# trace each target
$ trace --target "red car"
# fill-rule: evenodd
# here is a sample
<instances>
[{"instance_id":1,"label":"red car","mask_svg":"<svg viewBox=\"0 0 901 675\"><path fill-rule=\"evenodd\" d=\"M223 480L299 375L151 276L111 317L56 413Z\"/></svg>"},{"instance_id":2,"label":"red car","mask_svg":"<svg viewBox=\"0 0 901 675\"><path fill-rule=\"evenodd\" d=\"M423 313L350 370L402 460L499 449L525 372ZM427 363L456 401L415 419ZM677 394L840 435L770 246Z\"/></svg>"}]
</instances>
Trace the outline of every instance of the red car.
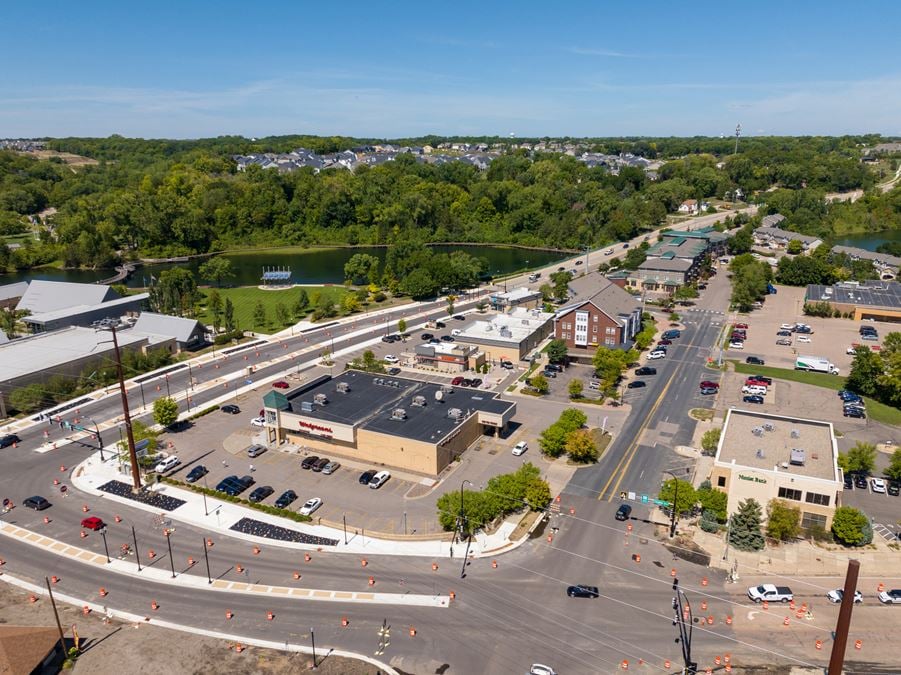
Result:
<instances>
[{"instance_id":1,"label":"red car","mask_svg":"<svg viewBox=\"0 0 901 675\"><path fill-rule=\"evenodd\" d=\"M458 376L454 378L453 378L451 382L452 386L460 386L462 383L464 379L462 376Z\"/></svg>"},{"instance_id":2,"label":"red car","mask_svg":"<svg viewBox=\"0 0 901 675\"><path fill-rule=\"evenodd\" d=\"M745 383L746 386L759 386L768 387L770 384L764 381L752 378L748 378Z\"/></svg>"},{"instance_id":3,"label":"red car","mask_svg":"<svg viewBox=\"0 0 901 675\"><path fill-rule=\"evenodd\" d=\"M662 339L657 343L660 345L671 345L672 343L672 341L668 339Z\"/></svg>"},{"instance_id":4,"label":"red car","mask_svg":"<svg viewBox=\"0 0 901 675\"><path fill-rule=\"evenodd\" d=\"M746 330L749 328L748 324L742 323L735 323L734 325L733 323L733 328L738 329L742 329Z\"/></svg>"},{"instance_id":5,"label":"red car","mask_svg":"<svg viewBox=\"0 0 901 675\"><path fill-rule=\"evenodd\" d=\"M81 527L87 529L97 531L105 527L105 523L98 517L93 516L85 518L81 521Z\"/></svg>"},{"instance_id":6,"label":"red car","mask_svg":"<svg viewBox=\"0 0 901 675\"><path fill-rule=\"evenodd\" d=\"M709 381L701 381L699 386L702 388L719 388L719 384L715 382Z\"/></svg>"},{"instance_id":7,"label":"red car","mask_svg":"<svg viewBox=\"0 0 901 675\"><path fill-rule=\"evenodd\" d=\"M284 381L277 381L272 384L273 388L286 389L290 387L290 386L288 382Z\"/></svg>"}]
</instances>

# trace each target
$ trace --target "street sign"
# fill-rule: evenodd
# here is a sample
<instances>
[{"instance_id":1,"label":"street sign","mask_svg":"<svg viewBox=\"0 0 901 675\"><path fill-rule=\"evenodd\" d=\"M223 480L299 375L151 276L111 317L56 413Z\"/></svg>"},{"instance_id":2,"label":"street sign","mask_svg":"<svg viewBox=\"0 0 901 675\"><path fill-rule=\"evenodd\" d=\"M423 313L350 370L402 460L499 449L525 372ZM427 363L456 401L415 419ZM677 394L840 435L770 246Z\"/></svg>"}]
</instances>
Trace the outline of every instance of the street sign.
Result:
<instances>
[{"instance_id":1,"label":"street sign","mask_svg":"<svg viewBox=\"0 0 901 675\"><path fill-rule=\"evenodd\" d=\"M654 499L653 502L656 505L660 506L667 507L671 506L671 503L667 501L658 499Z\"/></svg>"},{"instance_id":2,"label":"street sign","mask_svg":"<svg viewBox=\"0 0 901 675\"><path fill-rule=\"evenodd\" d=\"M645 504L648 503L649 499L648 495L646 495L642 494L640 499L641 503Z\"/></svg>"}]
</instances>

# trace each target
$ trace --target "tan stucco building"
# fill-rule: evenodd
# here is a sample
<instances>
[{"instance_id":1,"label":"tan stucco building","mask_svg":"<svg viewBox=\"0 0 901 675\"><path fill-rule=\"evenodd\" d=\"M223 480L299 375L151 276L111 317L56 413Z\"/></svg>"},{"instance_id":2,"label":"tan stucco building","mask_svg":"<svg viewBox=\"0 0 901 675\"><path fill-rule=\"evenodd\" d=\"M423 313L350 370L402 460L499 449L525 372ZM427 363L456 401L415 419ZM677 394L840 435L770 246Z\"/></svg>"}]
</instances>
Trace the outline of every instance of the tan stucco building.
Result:
<instances>
[{"instance_id":1,"label":"tan stucco building","mask_svg":"<svg viewBox=\"0 0 901 675\"><path fill-rule=\"evenodd\" d=\"M831 423L807 419L732 409L727 412L710 478L713 487L728 494L728 514L736 513L739 503L749 498L755 499L763 508L765 517L767 505L771 499L780 499L801 510L801 525L806 528L818 525L827 530L831 527L832 518L836 508L841 505L843 478L837 463L837 447Z\"/></svg>"},{"instance_id":2,"label":"tan stucco building","mask_svg":"<svg viewBox=\"0 0 901 675\"><path fill-rule=\"evenodd\" d=\"M516 405L488 392L349 370L335 377L324 375L286 393L271 391L264 396L265 422L270 442L286 441L334 457L348 457L376 466L386 466L432 476L436 475L484 434L503 434L515 413Z\"/></svg>"}]
</instances>

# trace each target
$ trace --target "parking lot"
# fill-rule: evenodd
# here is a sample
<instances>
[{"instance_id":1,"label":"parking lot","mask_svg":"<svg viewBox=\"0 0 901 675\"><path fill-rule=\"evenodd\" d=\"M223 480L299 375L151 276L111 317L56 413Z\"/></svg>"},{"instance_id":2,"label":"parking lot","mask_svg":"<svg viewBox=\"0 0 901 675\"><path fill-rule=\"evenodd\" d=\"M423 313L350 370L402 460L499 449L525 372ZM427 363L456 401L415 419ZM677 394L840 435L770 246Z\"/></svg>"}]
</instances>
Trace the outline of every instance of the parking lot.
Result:
<instances>
[{"instance_id":1,"label":"parking lot","mask_svg":"<svg viewBox=\"0 0 901 675\"><path fill-rule=\"evenodd\" d=\"M749 327L743 350L729 350L728 358L743 358L752 355L764 358L767 366L782 367L794 367L796 355L808 355L824 357L837 366L843 376L847 374L853 357L845 353L847 348L853 344L881 345L881 341L867 342L861 340L858 332L861 325L868 325L876 328L881 338L897 328L896 324L877 322L864 322L842 319L810 317L803 314L803 301L805 288L777 286L778 293L767 296L762 309L753 311L748 315L737 315L733 321L747 323ZM794 324L798 322L808 324L814 332L807 336L811 342L799 342L796 334L792 334L790 346L776 345L781 324Z\"/></svg>"}]
</instances>

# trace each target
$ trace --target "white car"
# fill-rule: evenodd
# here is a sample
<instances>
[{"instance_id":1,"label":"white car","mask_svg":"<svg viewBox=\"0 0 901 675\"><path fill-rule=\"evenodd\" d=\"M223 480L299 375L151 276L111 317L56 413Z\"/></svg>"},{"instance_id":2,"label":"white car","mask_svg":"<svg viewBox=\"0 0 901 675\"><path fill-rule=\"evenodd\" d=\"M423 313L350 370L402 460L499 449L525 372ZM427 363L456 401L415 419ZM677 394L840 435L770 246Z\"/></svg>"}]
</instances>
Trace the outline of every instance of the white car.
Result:
<instances>
[{"instance_id":1,"label":"white car","mask_svg":"<svg viewBox=\"0 0 901 675\"><path fill-rule=\"evenodd\" d=\"M743 350L744 346L743 342L730 342L729 347L729 349Z\"/></svg>"},{"instance_id":2,"label":"white car","mask_svg":"<svg viewBox=\"0 0 901 675\"><path fill-rule=\"evenodd\" d=\"M831 602L837 604L841 603L843 596L843 589L836 589L828 592L826 595L827 599ZM860 591L855 591L854 596L854 603L857 604L862 603L863 597Z\"/></svg>"},{"instance_id":3,"label":"white car","mask_svg":"<svg viewBox=\"0 0 901 675\"><path fill-rule=\"evenodd\" d=\"M462 334L464 332L460 329L455 329L451 331L451 335L454 336L458 336Z\"/></svg>"},{"instance_id":4,"label":"white car","mask_svg":"<svg viewBox=\"0 0 901 675\"><path fill-rule=\"evenodd\" d=\"M757 385L746 385L742 387L741 393L749 395L757 395L766 396L768 389L765 387Z\"/></svg>"},{"instance_id":5,"label":"white car","mask_svg":"<svg viewBox=\"0 0 901 675\"><path fill-rule=\"evenodd\" d=\"M614 249L612 248L610 248L605 251L605 255L610 255L614 253Z\"/></svg>"},{"instance_id":6,"label":"white car","mask_svg":"<svg viewBox=\"0 0 901 675\"><path fill-rule=\"evenodd\" d=\"M387 355L383 357L384 362L395 364L393 363L398 363L399 360L398 357L392 354Z\"/></svg>"},{"instance_id":7,"label":"white car","mask_svg":"<svg viewBox=\"0 0 901 675\"><path fill-rule=\"evenodd\" d=\"M884 494L886 491L885 481L880 478L871 478L871 489L873 493L877 493Z\"/></svg>"},{"instance_id":8,"label":"white car","mask_svg":"<svg viewBox=\"0 0 901 675\"><path fill-rule=\"evenodd\" d=\"M665 358L666 352L660 350L656 350L649 353L648 358L649 360L653 360Z\"/></svg>"},{"instance_id":9,"label":"white car","mask_svg":"<svg viewBox=\"0 0 901 675\"><path fill-rule=\"evenodd\" d=\"M317 497L308 500L300 507L299 512L302 515L310 515L320 507L322 503L322 499Z\"/></svg>"},{"instance_id":10,"label":"white car","mask_svg":"<svg viewBox=\"0 0 901 675\"><path fill-rule=\"evenodd\" d=\"M261 416L259 417L253 418L251 421L251 425L257 427L261 427L265 426L265 417Z\"/></svg>"},{"instance_id":11,"label":"white car","mask_svg":"<svg viewBox=\"0 0 901 675\"><path fill-rule=\"evenodd\" d=\"M811 343L811 338L805 335L798 335L796 338L797 342L802 343Z\"/></svg>"},{"instance_id":12,"label":"white car","mask_svg":"<svg viewBox=\"0 0 901 675\"><path fill-rule=\"evenodd\" d=\"M787 330L791 331L795 329L795 324L786 324L784 323L780 325L780 329L783 330Z\"/></svg>"},{"instance_id":13,"label":"white car","mask_svg":"<svg viewBox=\"0 0 901 675\"><path fill-rule=\"evenodd\" d=\"M528 448L528 444L524 441L520 441L520 442L516 444L512 450L512 454L515 456L520 456L526 452Z\"/></svg>"},{"instance_id":14,"label":"white car","mask_svg":"<svg viewBox=\"0 0 901 675\"><path fill-rule=\"evenodd\" d=\"M155 473L163 473L171 469L180 464L180 460L176 455L171 455L158 462L154 469Z\"/></svg>"},{"instance_id":15,"label":"white car","mask_svg":"<svg viewBox=\"0 0 901 675\"><path fill-rule=\"evenodd\" d=\"M369 480L368 487L371 489L379 489L390 477L390 472L386 471L379 471Z\"/></svg>"},{"instance_id":16,"label":"white car","mask_svg":"<svg viewBox=\"0 0 901 675\"><path fill-rule=\"evenodd\" d=\"M549 666L541 664L536 663L531 665L529 675L557 675L556 671Z\"/></svg>"}]
</instances>

